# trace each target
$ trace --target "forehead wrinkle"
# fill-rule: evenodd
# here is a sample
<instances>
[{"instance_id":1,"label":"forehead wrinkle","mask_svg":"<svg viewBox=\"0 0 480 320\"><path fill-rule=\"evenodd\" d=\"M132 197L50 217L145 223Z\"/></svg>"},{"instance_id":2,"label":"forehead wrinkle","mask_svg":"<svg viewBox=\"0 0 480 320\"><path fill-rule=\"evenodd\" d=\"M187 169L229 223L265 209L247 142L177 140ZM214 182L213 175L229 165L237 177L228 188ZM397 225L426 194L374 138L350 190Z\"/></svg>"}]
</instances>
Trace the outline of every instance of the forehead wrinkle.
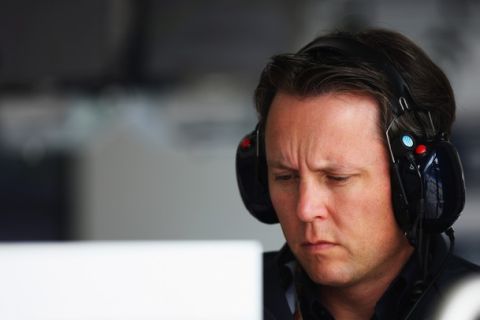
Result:
<instances>
[{"instance_id":1,"label":"forehead wrinkle","mask_svg":"<svg viewBox=\"0 0 480 320\"><path fill-rule=\"evenodd\" d=\"M307 165L311 170L336 171L363 171L366 167L375 166L377 165L379 161L383 161L382 157L370 157L371 152L376 153L380 149L382 154L388 159L388 152L382 140L381 140L376 133L375 139L369 140L373 143L369 144L370 149L368 150L359 149L358 145L351 142L348 137L340 137L337 141L333 142L331 141L336 137L328 137L322 141L315 141L315 139L307 139L311 140L309 144L307 156L305 159ZM330 146L324 146L323 143L327 144L334 143L338 145L341 144L343 148L335 149ZM348 149L352 152L344 153L345 149ZM326 153L324 150L330 150Z\"/></svg>"},{"instance_id":2,"label":"forehead wrinkle","mask_svg":"<svg viewBox=\"0 0 480 320\"><path fill-rule=\"evenodd\" d=\"M352 170L358 168L354 161L353 163L340 154L335 154L331 153L325 154L324 152L315 150L318 148L323 149L320 143L314 139L310 139L309 137L303 137L297 144L296 139L291 139L288 148L274 148L272 157L268 157L267 162L269 166L276 168L302 171L306 170L315 171L327 171L325 172L344 170Z\"/></svg>"},{"instance_id":3,"label":"forehead wrinkle","mask_svg":"<svg viewBox=\"0 0 480 320\"><path fill-rule=\"evenodd\" d=\"M349 157L345 156L341 153L337 153L333 152L325 153L320 142L316 143L315 139L309 139L308 138L309 142L305 144L308 151L304 153L306 156L304 160L307 168L312 171L321 171L328 172L345 171L358 170L359 168L357 161L352 161Z\"/></svg>"},{"instance_id":4,"label":"forehead wrinkle","mask_svg":"<svg viewBox=\"0 0 480 320\"><path fill-rule=\"evenodd\" d=\"M296 151L298 144L296 140L295 135L289 135L288 140L281 135L281 141L287 141L289 142L286 147L274 146L271 157L269 157L267 152L267 162L271 165L281 168L298 170L298 152Z\"/></svg>"}]
</instances>

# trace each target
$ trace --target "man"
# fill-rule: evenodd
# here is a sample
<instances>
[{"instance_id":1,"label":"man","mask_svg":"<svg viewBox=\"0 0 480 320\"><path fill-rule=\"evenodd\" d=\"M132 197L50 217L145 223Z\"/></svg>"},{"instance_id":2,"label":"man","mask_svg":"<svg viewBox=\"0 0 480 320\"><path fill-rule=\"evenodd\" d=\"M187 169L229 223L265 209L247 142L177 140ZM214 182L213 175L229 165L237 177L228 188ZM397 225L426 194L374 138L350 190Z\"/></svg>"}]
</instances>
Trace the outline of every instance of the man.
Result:
<instances>
[{"instance_id":1,"label":"man","mask_svg":"<svg viewBox=\"0 0 480 320\"><path fill-rule=\"evenodd\" d=\"M269 319L425 319L433 316L438 302L454 282L479 271L479 267L452 255L440 233L447 232L453 242L453 232L450 227L463 209L464 199L463 173L455 150L448 140L455 112L455 104L452 89L444 73L410 40L395 32L383 30L369 30L355 34L337 33L317 38L295 54L285 54L274 56L263 72L255 94L259 123L255 131L242 141L237 154L237 176L242 197L249 211L261 221L269 223L279 221L287 242L280 252L264 254L264 318Z\"/></svg>"}]
</instances>

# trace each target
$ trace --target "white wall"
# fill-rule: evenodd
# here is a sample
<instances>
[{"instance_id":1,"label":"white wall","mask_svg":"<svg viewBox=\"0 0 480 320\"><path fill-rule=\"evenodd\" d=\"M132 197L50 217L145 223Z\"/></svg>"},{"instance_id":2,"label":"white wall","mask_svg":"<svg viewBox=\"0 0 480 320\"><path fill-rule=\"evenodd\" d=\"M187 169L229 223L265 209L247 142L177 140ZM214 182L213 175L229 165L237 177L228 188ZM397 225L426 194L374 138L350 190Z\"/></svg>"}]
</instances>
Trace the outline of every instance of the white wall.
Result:
<instances>
[{"instance_id":1,"label":"white wall","mask_svg":"<svg viewBox=\"0 0 480 320\"><path fill-rule=\"evenodd\" d=\"M236 183L234 163L235 145L222 149L194 150L168 150L157 143L140 138L138 132L123 131L112 133L112 138L105 141L97 141L87 147L80 159L79 168L79 177L81 182L81 212L78 216L78 233L80 237L88 239L259 239L266 250L278 249L283 242L280 227L263 225L249 215L241 202Z\"/></svg>"}]
</instances>

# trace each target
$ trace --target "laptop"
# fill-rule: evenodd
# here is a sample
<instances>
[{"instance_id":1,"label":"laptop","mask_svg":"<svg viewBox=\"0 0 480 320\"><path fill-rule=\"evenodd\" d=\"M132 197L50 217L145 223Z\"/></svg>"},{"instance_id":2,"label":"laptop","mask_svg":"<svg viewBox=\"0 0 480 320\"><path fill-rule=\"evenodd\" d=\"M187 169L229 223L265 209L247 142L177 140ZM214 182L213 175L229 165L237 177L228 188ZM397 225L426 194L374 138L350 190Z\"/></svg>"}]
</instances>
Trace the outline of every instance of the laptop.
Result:
<instances>
[{"instance_id":1,"label":"laptop","mask_svg":"<svg viewBox=\"0 0 480 320\"><path fill-rule=\"evenodd\" d=\"M262 290L261 271L261 245L250 241L134 241L129 242L84 242L0 244L0 319L7 320L152 320L157 319L180 320L241 320L261 320L261 309Z\"/></svg>"}]
</instances>

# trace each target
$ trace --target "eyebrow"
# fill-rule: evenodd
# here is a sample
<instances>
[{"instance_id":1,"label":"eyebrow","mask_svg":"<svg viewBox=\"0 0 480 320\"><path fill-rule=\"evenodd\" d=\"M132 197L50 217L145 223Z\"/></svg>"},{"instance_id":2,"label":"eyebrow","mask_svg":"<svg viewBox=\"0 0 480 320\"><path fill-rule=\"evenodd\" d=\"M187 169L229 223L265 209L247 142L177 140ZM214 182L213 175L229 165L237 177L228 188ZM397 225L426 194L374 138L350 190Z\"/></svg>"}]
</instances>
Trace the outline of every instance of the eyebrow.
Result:
<instances>
[{"instance_id":1,"label":"eyebrow","mask_svg":"<svg viewBox=\"0 0 480 320\"><path fill-rule=\"evenodd\" d=\"M267 160L267 165L268 167L284 169L295 170L297 170L285 164L283 161L279 160Z\"/></svg>"},{"instance_id":2,"label":"eyebrow","mask_svg":"<svg viewBox=\"0 0 480 320\"><path fill-rule=\"evenodd\" d=\"M349 165L334 163L327 163L326 165L320 166L314 170L318 171L331 172L346 171L351 171L355 170L359 171L363 170L357 166ZM294 171L298 171L298 169L296 168L291 167L281 160L277 159L267 161L267 166L272 168L289 170Z\"/></svg>"}]
</instances>

